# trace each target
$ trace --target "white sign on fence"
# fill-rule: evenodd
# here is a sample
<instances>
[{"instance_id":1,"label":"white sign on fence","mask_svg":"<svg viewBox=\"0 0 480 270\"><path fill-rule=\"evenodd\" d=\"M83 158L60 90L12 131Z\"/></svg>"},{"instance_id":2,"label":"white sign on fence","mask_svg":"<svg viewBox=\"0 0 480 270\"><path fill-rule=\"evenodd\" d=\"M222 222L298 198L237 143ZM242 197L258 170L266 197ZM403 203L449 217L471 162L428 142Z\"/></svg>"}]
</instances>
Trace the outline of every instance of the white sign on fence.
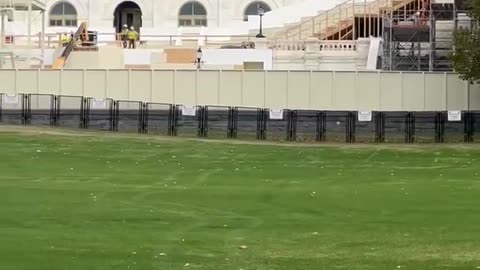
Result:
<instances>
[{"instance_id":1,"label":"white sign on fence","mask_svg":"<svg viewBox=\"0 0 480 270\"><path fill-rule=\"evenodd\" d=\"M457 111L459 110L455 111L448 111L448 121L459 121L463 120L461 118L461 111Z\"/></svg>"},{"instance_id":2,"label":"white sign on fence","mask_svg":"<svg viewBox=\"0 0 480 270\"><path fill-rule=\"evenodd\" d=\"M91 108L94 109L106 109L107 107L107 101L104 99L100 99L92 98L91 101Z\"/></svg>"},{"instance_id":3,"label":"white sign on fence","mask_svg":"<svg viewBox=\"0 0 480 270\"><path fill-rule=\"evenodd\" d=\"M196 106L191 106L183 105L182 108L182 115L187 116L195 116L196 114Z\"/></svg>"},{"instance_id":4,"label":"white sign on fence","mask_svg":"<svg viewBox=\"0 0 480 270\"><path fill-rule=\"evenodd\" d=\"M2 98L2 103L7 104L17 104L19 103L19 99L18 95L3 95Z\"/></svg>"},{"instance_id":5,"label":"white sign on fence","mask_svg":"<svg viewBox=\"0 0 480 270\"><path fill-rule=\"evenodd\" d=\"M281 109L270 109L269 114L269 118L275 120L282 120L283 118L283 110Z\"/></svg>"},{"instance_id":6,"label":"white sign on fence","mask_svg":"<svg viewBox=\"0 0 480 270\"><path fill-rule=\"evenodd\" d=\"M370 111L359 111L358 114L358 121L363 122L368 122L372 121L372 112Z\"/></svg>"}]
</instances>

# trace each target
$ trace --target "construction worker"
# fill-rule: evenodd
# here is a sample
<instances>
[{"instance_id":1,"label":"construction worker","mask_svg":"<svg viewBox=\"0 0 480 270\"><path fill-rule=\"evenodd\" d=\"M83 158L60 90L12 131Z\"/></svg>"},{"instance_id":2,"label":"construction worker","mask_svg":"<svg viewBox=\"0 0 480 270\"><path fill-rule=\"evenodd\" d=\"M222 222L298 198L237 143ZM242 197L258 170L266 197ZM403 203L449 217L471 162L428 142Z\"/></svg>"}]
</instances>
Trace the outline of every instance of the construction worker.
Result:
<instances>
[{"instance_id":1,"label":"construction worker","mask_svg":"<svg viewBox=\"0 0 480 270\"><path fill-rule=\"evenodd\" d=\"M138 40L139 36L138 31L137 33L132 25L127 33L127 37L129 42L129 49L135 49L136 47L136 41Z\"/></svg>"},{"instance_id":2,"label":"construction worker","mask_svg":"<svg viewBox=\"0 0 480 270\"><path fill-rule=\"evenodd\" d=\"M123 48L127 48L127 36L129 29L128 31L128 27L125 23L125 25L123 25L122 30L120 36L120 37L122 41Z\"/></svg>"},{"instance_id":3,"label":"construction worker","mask_svg":"<svg viewBox=\"0 0 480 270\"><path fill-rule=\"evenodd\" d=\"M62 46L65 47L67 46L70 41L70 39L67 34L68 33L62 33L60 36L60 41Z\"/></svg>"}]
</instances>

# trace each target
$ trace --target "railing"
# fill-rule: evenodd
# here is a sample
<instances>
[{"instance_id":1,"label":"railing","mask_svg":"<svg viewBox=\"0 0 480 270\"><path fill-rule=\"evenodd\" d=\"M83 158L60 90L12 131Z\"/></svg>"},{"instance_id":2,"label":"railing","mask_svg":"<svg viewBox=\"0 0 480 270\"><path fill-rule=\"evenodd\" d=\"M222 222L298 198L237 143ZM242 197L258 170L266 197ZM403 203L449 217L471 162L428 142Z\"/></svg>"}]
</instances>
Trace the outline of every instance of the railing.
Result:
<instances>
[{"instance_id":1,"label":"railing","mask_svg":"<svg viewBox=\"0 0 480 270\"><path fill-rule=\"evenodd\" d=\"M366 21L367 17L370 21L372 17L379 17L382 15L382 11L387 11L392 9L418 0L376 0L367 2L367 0L348 0L327 11L322 11L317 15L302 21L299 23L277 33L272 39L303 40L315 36L321 39L327 38L353 25L354 18L360 14ZM356 31L353 27L351 31ZM376 26L380 29L379 25ZM351 36L354 37L355 33Z\"/></svg>"},{"instance_id":2,"label":"railing","mask_svg":"<svg viewBox=\"0 0 480 270\"><path fill-rule=\"evenodd\" d=\"M193 42L195 46L218 47L224 45L235 43L252 41L255 36L243 35L171 35L140 35L140 40L145 47L154 48L162 48L170 46L182 46L184 42L190 46ZM32 35L33 47L28 47L28 35L5 35L6 41L5 48L41 48L41 34L40 33ZM97 36L98 43L109 45L122 46L122 42L119 34L111 33L98 33ZM45 36L44 48L56 48L61 46L60 33L47 33Z\"/></svg>"},{"instance_id":3,"label":"railing","mask_svg":"<svg viewBox=\"0 0 480 270\"><path fill-rule=\"evenodd\" d=\"M316 51L356 51L357 47L357 41L348 41L326 40L303 41L281 40L277 40L269 42L269 48L274 50L293 51L302 51L309 50L313 48Z\"/></svg>"}]
</instances>

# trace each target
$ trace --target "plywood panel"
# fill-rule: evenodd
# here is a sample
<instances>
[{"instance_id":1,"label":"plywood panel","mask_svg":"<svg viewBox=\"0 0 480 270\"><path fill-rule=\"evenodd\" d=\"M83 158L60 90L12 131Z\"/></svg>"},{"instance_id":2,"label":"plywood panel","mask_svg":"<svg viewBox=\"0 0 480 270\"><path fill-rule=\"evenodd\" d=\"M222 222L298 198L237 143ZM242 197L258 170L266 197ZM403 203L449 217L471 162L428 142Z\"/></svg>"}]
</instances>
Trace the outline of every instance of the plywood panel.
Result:
<instances>
[{"instance_id":1,"label":"plywood panel","mask_svg":"<svg viewBox=\"0 0 480 270\"><path fill-rule=\"evenodd\" d=\"M380 73L368 73L358 72L356 78L356 90L355 94L356 104L356 109L360 111L373 111L380 110L380 85L379 81Z\"/></svg>"},{"instance_id":2,"label":"plywood panel","mask_svg":"<svg viewBox=\"0 0 480 270\"><path fill-rule=\"evenodd\" d=\"M336 110L355 110L356 105L355 104L356 91L355 80L355 72L336 72L334 76L334 93L333 91L334 99L334 105Z\"/></svg>"},{"instance_id":3,"label":"plywood panel","mask_svg":"<svg viewBox=\"0 0 480 270\"><path fill-rule=\"evenodd\" d=\"M334 86L333 79L333 72L312 72L311 76L310 91L310 104L309 109L325 110L329 110L334 109L333 104L333 90Z\"/></svg>"},{"instance_id":4,"label":"plywood panel","mask_svg":"<svg viewBox=\"0 0 480 270\"><path fill-rule=\"evenodd\" d=\"M440 111L446 109L446 77L445 73L425 73L425 110L430 111Z\"/></svg>"},{"instance_id":5,"label":"plywood panel","mask_svg":"<svg viewBox=\"0 0 480 270\"><path fill-rule=\"evenodd\" d=\"M191 105L195 105L197 100L196 95L196 70L194 71L176 71L175 82L175 104Z\"/></svg>"},{"instance_id":6,"label":"plywood panel","mask_svg":"<svg viewBox=\"0 0 480 270\"><path fill-rule=\"evenodd\" d=\"M58 94L60 93L61 85L61 70L40 70L39 73L39 93L46 94Z\"/></svg>"},{"instance_id":7,"label":"plywood panel","mask_svg":"<svg viewBox=\"0 0 480 270\"><path fill-rule=\"evenodd\" d=\"M222 71L220 81L220 94L219 92L220 105L233 106L240 106L242 103L242 86L243 82L242 79L243 75L242 71Z\"/></svg>"},{"instance_id":8,"label":"plywood panel","mask_svg":"<svg viewBox=\"0 0 480 270\"><path fill-rule=\"evenodd\" d=\"M196 56L196 50L194 49L182 48L168 48L164 50L166 57L167 63L185 63L192 64L193 68L195 64L194 64Z\"/></svg>"},{"instance_id":9,"label":"plywood panel","mask_svg":"<svg viewBox=\"0 0 480 270\"><path fill-rule=\"evenodd\" d=\"M470 85L469 103L470 107L469 109L472 110L480 110L480 85Z\"/></svg>"},{"instance_id":10,"label":"plywood panel","mask_svg":"<svg viewBox=\"0 0 480 270\"><path fill-rule=\"evenodd\" d=\"M151 70L130 70L130 86L129 95L131 100L138 101L150 101L151 97Z\"/></svg>"},{"instance_id":11,"label":"plywood panel","mask_svg":"<svg viewBox=\"0 0 480 270\"><path fill-rule=\"evenodd\" d=\"M403 96L402 81L402 77L399 73L395 73L380 73L380 110L385 111L403 111Z\"/></svg>"},{"instance_id":12,"label":"plywood panel","mask_svg":"<svg viewBox=\"0 0 480 270\"><path fill-rule=\"evenodd\" d=\"M287 109L304 109L309 107L310 97L309 98L310 88L310 72L295 72L291 71L288 78L287 103Z\"/></svg>"},{"instance_id":13,"label":"plywood panel","mask_svg":"<svg viewBox=\"0 0 480 270\"><path fill-rule=\"evenodd\" d=\"M63 70L62 73L62 82L61 95L74 96L83 96L84 82L83 75L84 77L84 71L82 70Z\"/></svg>"},{"instance_id":14,"label":"plywood panel","mask_svg":"<svg viewBox=\"0 0 480 270\"><path fill-rule=\"evenodd\" d=\"M85 83L84 96L88 97L101 98L105 98L106 96L106 75L107 71L105 70L86 70L85 75Z\"/></svg>"},{"instance_id":15,"label":"plywood panel","mask_svg":"<svg viewBox=\"0 0 480 270\"><path fill-rule=\"evenodd\" d=\"M266 73L266 90L265 97L266 95L265 103L265 107L270 108L282 109L287 108L287 103L288 81L288 71L272 71Z\"/></svg>"},{"instance_id":16,"label":"plywood panel","mask_svg":"<svg viewBox=\"0 0 480 270\"><path fill-rule=\"evenodd\" d=\"M220 75L220 71L202 71L198 73L197 103L201 105L215 105L219 104L219 93Z\"/></svg>"},{"instance_id":17,"label":"plywood panel","mask_svg":"<svg viewBox=\"0 0 480 270\"><path fill-rule=\"evenodd\" d=\"M107 74L107 97L120 100L129 100L129 83L128 70L109 70Z\"/></svg>"},{"instance_id":18,"label":"plywood panel","mask_svg":"<svg viewBox=\"0 0 480 270\"><path fill-rule=\"evenodd\" d=\"M446 92L447 98L447 110L468 110L468 82L464 81L459 78L458 74L447 74L447 94Z\"/></svg>"},{"instance_id":19,"label":"plywood panel","mask_svg":"<svg viewBox=\"0 0 480 270\"><path fill-rule=\"evenodd\" d=\"M421 73L402 73L403 99L403 104L404 110L409 111L423 111L425 107L425 89L424 75Z\"/></svg>"},{"instance_id":20,"label":"plywood panel","mask_svg":"<svg viewBox=\"0 0 480 270\"><path fill-rule=\"evenodd\" d=\"M161 103L174 103L175 97L175 71L169 70L154 70L153 73L152 84L153 82L152 91L152 102Z\"/></svg>"},{"instance_id":21,"label":"plywood panel","mask_svg":"<svg viewBox=\"0 0 480 270\"><path fill-rule=\"evenodd\" d=\"M15 70L0 70L0 82L2 82L0 86L0 93L11 94L15 94L16 92L16 76L17 74Z\"/></svg>"},{"instance_id":22,"label":"plywood panel","mask_svg":"<svg viewBox=\"0 0 480 270\"><path fill-rule=\"evenodd\" d=\"M38 91L38 70L18 70L17 77L17 92L20 93L37 93Z\"/></svg>"},{"instance_id":23,"label":"plywood panel","mask_svg":"<svg viewBox=\"0 0 480 270\"><path fill-rule=\"evenodd\" d=\"M242 105L250 107L265 107L265 71L245 71L243 75L243 88Z\"/></svg>"}]
</instances>

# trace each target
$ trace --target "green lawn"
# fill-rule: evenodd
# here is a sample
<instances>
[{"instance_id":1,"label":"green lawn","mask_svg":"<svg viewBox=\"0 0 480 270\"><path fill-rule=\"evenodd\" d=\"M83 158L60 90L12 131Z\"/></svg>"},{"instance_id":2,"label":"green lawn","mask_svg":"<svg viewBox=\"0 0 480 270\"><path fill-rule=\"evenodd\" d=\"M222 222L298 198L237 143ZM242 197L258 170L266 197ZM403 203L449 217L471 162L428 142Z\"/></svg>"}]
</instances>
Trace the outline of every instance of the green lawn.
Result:
<instances>
[{"instance_id":1,"label":"green lawn","mask_svg":"<svg viewBox=\"0 0 480 270\"><path fill-rule=\"evenodd\" d=\"M367 146L363 145L289 146L192 141L179 139L165 140L144 136L136 138L106 133L84 136L27 133L10 131L0 133L0 269L30 270L185 269L225 270L236 269L473 269L480 268L480 145L436 146Z\"/></svg>"}]
</instances>

